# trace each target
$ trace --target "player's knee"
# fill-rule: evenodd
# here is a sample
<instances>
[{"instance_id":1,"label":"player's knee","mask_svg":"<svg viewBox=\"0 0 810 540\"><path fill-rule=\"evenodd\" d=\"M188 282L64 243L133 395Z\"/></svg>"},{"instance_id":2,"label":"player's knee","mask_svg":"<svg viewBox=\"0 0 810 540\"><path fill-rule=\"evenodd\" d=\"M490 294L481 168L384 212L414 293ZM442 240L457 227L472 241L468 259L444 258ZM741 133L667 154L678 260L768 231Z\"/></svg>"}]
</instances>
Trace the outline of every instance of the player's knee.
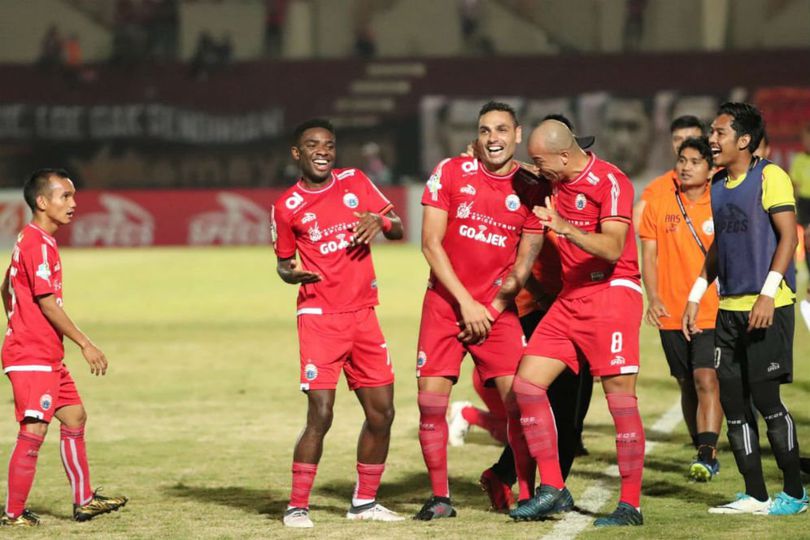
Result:
<instances>
[{"instance_id":1,"label":"player's knee","mask_svg":"<svg viewBox=\"0 0 810 540\"><path fill-rule=\"evenodd\" d=\"M308 417L308 428L314 429L323 433L327 432L331 427L333 419L333 412L331 404L327 403L317 403L310 405Z\"/></svg>"},{"instance_id":2,"label":"player's knee","mask_svg":"<svg viewBox=\"0 0 810 540\"><path fill-rule=\"evenodd\" d=\"M395 415L395 410L392 403L392 405L376 410L371 414L368 415L367 420L369 427L373 431L390 431Z\"/></svg>"},{"instance_id":3,"label":"player's knee","mask_svg":"<svg viewBox=\"0 0 810 540\"><path fill-rule=\"evenodd\" d=\"M40 421L35 419L25 418L20 424L20 430L26 432L31 433L40 437L44 437L47 433L48 429L48 423Z\"/></svg>"},{"instance_id":4,"label":"player's knee","mask_svg":"<svg viewBox=\"0 0 810 540\"><path fill-rule=\"evenodd\" d=\"M699 394L718 394L718 384L716 375L713 370L705 370L709 373L696 373L694 379L694 387Z\"/></svg>"}]
</instances>

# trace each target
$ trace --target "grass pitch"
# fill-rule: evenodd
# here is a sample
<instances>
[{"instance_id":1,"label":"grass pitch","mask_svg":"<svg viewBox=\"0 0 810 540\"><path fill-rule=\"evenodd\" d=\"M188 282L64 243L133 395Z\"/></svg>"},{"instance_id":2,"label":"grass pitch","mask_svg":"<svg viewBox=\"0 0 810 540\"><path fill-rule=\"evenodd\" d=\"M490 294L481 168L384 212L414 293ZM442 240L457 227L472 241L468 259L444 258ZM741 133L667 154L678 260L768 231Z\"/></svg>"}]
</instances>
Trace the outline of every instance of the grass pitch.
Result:
<instances>
[{"instance_id":1,"label":"grass pitch","mask_svg":"<svg viewBox=\"0 0 810 540\"><path fill-rule=\"evenodd\" d=\"M433 523L357 523L344 520L355 479L355 442L362 420L360 406L344 385L339 388L334 425L329 433L311 501L315 530L300 532L285 530L279 521L289 493L291 449L304 421L305 400L298 388L298 362L294 312L296 289L277 279L273 254L269 248L212 249L64 250L65 308L107 354L112 366L105 378L92 378L75 345L67 344L67 362L77 382L89 415L87 436L93 486L131 497L126 509L83 524L72 523L69 488L58 455L58 426L54 426L41 452L37 477L28 506L44 518L39 530L2 531L9 538L297 538L314 536L326 538L537 538L551 532L556 522L512 523L503 515L486 512L487 500L476 484L481 471L496 459L501 449L483 432L472 431L464 448L449 448L451 491L460 517ZM682 423L672 434L648 433L648 439L660 442L646 462L642 503L646 525L632 530L583 530L582 538L807 538L807 515L788 518L709 516L706 507L726 501L743 487L723 434L721 475L709 484L689 484L684 476L693 453ZM414 246L376 246L375 255L381 298L378 314L394 360L397 375L395 420L389 461L378 499L390 508L411 516L430 493L417 438L416 386L413 374L419 311L428 269ZM585 441L591 455L576 462L568 485L576 498L595 482L605 481L615 493L602 512L613 510L618 494L618 480L603 473L614 461L613 429L601 391L597 388L586 424ZM676 384L669 376L655 331L643 328L640 408L648 427L677 401ZM806 364L809 334L797 316L796 341L796 382L784 388L784 399L796 419L801 444L810 444L810 378ZM4 470L16 435L10 385L3 385L4 414L0 415L0 465ZM781 489L780 477L761 429L766 475L771 492ZM465 362L464 374L451 399L477 400L470 382L470 362Z\"/></svg>"}]
</instances>

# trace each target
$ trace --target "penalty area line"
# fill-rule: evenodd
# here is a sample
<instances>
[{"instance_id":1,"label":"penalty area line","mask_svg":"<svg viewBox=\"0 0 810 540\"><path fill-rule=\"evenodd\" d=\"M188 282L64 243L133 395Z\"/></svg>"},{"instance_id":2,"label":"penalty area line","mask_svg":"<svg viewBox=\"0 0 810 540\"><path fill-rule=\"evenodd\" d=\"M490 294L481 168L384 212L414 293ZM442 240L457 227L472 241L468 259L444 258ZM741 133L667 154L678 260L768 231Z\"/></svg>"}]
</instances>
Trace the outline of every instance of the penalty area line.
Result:
<instances>
[{"instance_id":1,"label":"penalty area line","mask_svg":"<svg viewBox=\"0 0 810 540\"><path fill-rule=\"evenodd\" d=\"M574 539L578 534L592 523L594 517L573 511L566 514L543 539ZM591 513L596 513L613 497L615 486L609 487L605 480L600 480L588 487L581 496L575 499L577 506ZM667 434L672 432L682 419L680 400L679 400L668 410L650 427L648 431ZM613 477L619 477L618 465L612 465L603 470L604 474ZM645 456L650 454L658 446L659 442L647 440L645 446Z\"/></svg>"}]
</instances>

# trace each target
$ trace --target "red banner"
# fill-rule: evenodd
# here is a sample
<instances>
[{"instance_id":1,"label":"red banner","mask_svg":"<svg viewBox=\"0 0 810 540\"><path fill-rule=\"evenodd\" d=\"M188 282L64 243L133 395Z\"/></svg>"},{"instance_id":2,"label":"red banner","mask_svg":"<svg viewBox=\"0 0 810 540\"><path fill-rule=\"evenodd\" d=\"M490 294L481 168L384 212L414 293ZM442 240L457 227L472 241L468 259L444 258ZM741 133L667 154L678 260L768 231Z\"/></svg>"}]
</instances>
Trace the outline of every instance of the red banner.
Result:
<instances>
[{"instance_id":1,"label":"red banner","mask_svg":"<svg viewBox=\"0 0 810 540\"><path fill-rule=\"evenodd\" d=\"M228 245L271 244L269 208L284 189L243 189L239 190L108 191L81 190L77 195L78 207L72 224L61 229L56 236L61 245L80 247L127 247L185 245L199 246ZM394 205L398 215L406 215L406 188L395 187L382 190Z\"/></svg>"}]
</instances>

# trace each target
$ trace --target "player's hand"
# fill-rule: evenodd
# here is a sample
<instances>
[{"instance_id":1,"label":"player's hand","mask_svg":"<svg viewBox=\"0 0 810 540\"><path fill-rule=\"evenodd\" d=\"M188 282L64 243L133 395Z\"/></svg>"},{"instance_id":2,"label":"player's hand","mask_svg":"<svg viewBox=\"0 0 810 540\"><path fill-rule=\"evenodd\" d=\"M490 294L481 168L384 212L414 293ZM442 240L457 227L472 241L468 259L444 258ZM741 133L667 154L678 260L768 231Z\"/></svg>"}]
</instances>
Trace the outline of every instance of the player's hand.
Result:
<instances>
[{"instance_id":1,"label":"player's hand","mask_svg":"<svg viewBox=\"0 0 810 540\"><path fill-rule=\"evenodd\" d=\"M774 298L767 296L759 295L756 300L754 305L749 314L749 322L747 332L758 329L764 329L769 327L773 324L773 320L775 308Z\"/></svg>"},{"instance_id":2,"label":"player's hand","mask_svg":"<svg viewBox=\"0 0 810 540\"><path fill-rule=\"evenodd\" d=\"M545 199L545 206L533 206L533 212L538 218L541 223L548 228L558 234L564 234L565 230L568 224L557 212L553 205L551 198L547 196Z\"/></svg>"},{"instance_id":3,"label":"player's hand","mask_svg":"<svg viewBox=\"0 0 810 540\"><path fill-rule=\"evenodd\" d=\"M90 370L92 374L97 376L101 375L105 375L108 364L107 360L103 352L91 342L89 342L81 349L83 355L90 366Z\"/></svg>"},{"instance_id":4,"label":"player's hand","mask_svg":"<svg viewBox=\"0 0 810 540\"><path fill-rule=\"evenodd\" d=\"M478 302L472 300L468 303L464 303L460 304L462 332L456 337L465 344L480 344L485 340L491 329L492 319L485 306Z\"/></svg>"},{"instance_id":5,"label":"player's hand","mask_svg":"<svg viewBox=\"0 0 810 540\"><path fill-rule=\"evenodd\" d=\"M475 139L468 144L464 152L460 153L460 157L476 158L480 158L481 152L479 143L477 139Z\"/></svg>"},{"instance_id":6,"label":"player's hand","mask_svg":"<svg viewBox=\"0 0 810 540\"><path fill-rule=\"evenodd\" d=\"M687 302L687 304L682 319L682 332L687 341L691 341L691 336L694 334L702 333L702 331L696 324L697 317L699 309L699 304L695 302Z\"/></svg>"},{"instance_id":7,"label":"player's hand","mask_svg":"<svg viewBox=\"0 0 810 540\"><path fill-rule=\"evenodd\" d=\"M286 281L292 284L306 284L319 282L322 278L318 273L306 271L298 268L299 264L296 260L291 260L289 266L289 270L287 274L288 279Z\"/></svg>"},{"instance_id":8,"label":"player's hand","mask_svg":"<svg viewBox=\"0 0 810 540\"><path fill-rule=\"evenodd\" d=\"M645 315L645 321L649 324L658 328L662 328L662 324L660 321L660 317L670 317L670 315L663 303L657 297L649 300L648 308Z\"/></svg>"},{"instance_id":9,"label":"player's hand","mask_svg":"<svg viewBox=\"0 0 810 540\"><path fill-rule=\"evenodd\" d=\"M353 233L350 244L353 247L358 245L367 244L381 231L383 223L382 218L379 214L368 212L355 212L354 214L359 220L357 224L350 227Z\"/></svg>"}]
</instances>

